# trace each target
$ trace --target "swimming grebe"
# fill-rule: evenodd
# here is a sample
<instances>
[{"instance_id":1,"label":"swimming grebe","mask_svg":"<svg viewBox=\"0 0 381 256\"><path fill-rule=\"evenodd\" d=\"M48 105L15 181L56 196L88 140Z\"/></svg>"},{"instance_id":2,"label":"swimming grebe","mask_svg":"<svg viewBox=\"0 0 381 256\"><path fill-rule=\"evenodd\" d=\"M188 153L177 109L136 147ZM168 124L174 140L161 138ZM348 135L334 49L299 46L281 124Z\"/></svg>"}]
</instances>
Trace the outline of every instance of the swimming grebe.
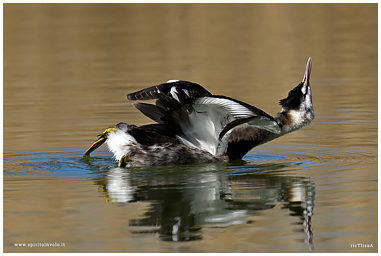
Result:
<instances>
[{"instance_id":1,"label":"swimming grebe","mask_svg":"<svg viewBox=\"0 0 381 256\"><path fill-rule=\"evenodd\" d=\"M135 107L158 124L138 126L119 123L115 127L106 129L96 142L87 150L84 156L88 156L105 142L121 167L139 165L157 165L203 163L241 159L252 148L299 129L308 124L314 119L310 79L312 61L309 57L303 79L296 87L289 92L287 98L280 100L281 110L274 118L263 111L246 103L224 96L213 95L197 83L177 80L170 80L166 83L151 87L126 95L128 100L147 100L156 99L156 105L144 103L134 103Z\"/></svg>"}]
</instances>

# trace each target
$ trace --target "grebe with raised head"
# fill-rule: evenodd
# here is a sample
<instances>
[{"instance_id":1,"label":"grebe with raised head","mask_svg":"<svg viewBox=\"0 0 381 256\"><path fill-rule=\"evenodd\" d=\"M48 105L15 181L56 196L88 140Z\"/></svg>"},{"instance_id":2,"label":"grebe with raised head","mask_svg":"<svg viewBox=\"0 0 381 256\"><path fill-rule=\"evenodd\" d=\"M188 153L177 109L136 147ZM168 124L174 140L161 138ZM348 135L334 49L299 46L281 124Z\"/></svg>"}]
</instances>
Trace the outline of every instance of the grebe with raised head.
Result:
<instances>
[{"instance_id":1,"label":"grebe with raised head","mask_svg":"<svg viewBox=\"0 0 381 256\"><path fill-rule=\"evenodd\" d=\"M140 165L158 165L204 163L234 160L240 159L253 148L310 124L314 117L310 80L312 61L309 57L302 81L289 92L287 98L280 100L282 110L274 117L255 107L241 101L224 96L214 95L198 84L190 82L177 80L170 80L166 83L151 87L126 95L128 100L157 100L155 105L140 102L133 105L145 115L157 123L138 127L124 123L119 123L114 127L106 129L96 142L87 150L84 156L88 156L96 149L106 142L115 159L119 162L120 167Z\"/></svg>"}]
</instances>

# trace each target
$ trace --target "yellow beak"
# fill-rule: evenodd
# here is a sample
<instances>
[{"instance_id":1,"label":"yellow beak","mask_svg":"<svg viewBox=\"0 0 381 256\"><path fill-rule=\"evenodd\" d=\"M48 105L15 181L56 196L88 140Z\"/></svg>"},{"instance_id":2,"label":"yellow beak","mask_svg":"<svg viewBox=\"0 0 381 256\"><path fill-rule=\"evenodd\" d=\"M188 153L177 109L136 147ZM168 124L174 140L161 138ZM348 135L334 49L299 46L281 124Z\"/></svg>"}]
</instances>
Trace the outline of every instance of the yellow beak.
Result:
<instances>
[{"instance_id":1,"label":"yellow beak","mask_svg":"<svg viewBox=\"0 0 381 256\"><path fill-rule=\"evenodd\" d=\"M84 156L90 156L91 153L102 145L107 139L107 134L111 132L116 132L117 129L115 128L107 128L100 136L98 140L91 145L89 149L85 152Z\"/></svg>"}]
</instances>

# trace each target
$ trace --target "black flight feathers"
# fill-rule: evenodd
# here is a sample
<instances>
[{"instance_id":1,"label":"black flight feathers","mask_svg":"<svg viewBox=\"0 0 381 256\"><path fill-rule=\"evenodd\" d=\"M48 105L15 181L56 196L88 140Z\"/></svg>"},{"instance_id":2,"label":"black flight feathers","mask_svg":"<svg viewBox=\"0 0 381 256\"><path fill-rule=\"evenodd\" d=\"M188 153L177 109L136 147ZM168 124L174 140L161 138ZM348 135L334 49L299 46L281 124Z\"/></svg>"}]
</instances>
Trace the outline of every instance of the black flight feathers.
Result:
<instances>
[{"instance_id":1,"label":"black flight feathers","mask_svg":"<svg viewBox=\"0 0 381 256\"><path fill-rule=\"evenodd\" d=\"M154 86L126 95L126 98L130 100L149 100L156 99L156 106L151 104L141 103L135 103L134 106L146 116L158 123L170 125L171 114L179 115L175 109L181 109L182 107L192 103L194 99L205 96L209 96L213 95L200 85L195 83L184 81L174 81L176 82L165 83L155 86Z\"/></svg>"},{"instance_id":2,"label":"black flight feathers","mask_svg":"<svg viewBox=\"0 0 381 256\"><path fill-rule=\"evenodd\" d=\"M156 106L150 104L140 103L134 104L136 108L148 117L158 123L170 125L168 118L170 115L169 111L173 109L181 109L182 107L192 103L194 99L205 96L209 96L213 95L200 85L195 83L184 81L174 81L176 82L165 83L155 86L154 86L126 95L126 98L130 100L148 100L157 99Z\"/></svg>"},{"instance_id":3,"label":"black flight feathers","mask_svg":"<svg viewBox=\"0 0 381 256\"><path fill-rule=\"evenodd\" d=\"M211 96L212 94L203 88L201 85L185 81L175 81L177 82L165 83L151 87L126 95L126 98L130 100L149 100L156 99L156 105L141 103L135 103L134 106L145 115L159 124L165 124L170 127L177 126L177 121L173 120L174 117L179 115L180 110L187 105L192 103L194 99L205 96ZM176 125L172 125L174 121Z\"/></svg>"},{"instance_id":4,"label":"black flight feathers","mask_svg":"<svg viewBox=\"0 0 381 256\"><path fill-rule=\"evenodd\" d=\"M127 94L126 97L129 100L142 100L159 99L163 95L172 97L171 92L177 87L183 91L180 99L183 105L190 102L187 101L191 100L205 96L211 96L212 94L205 89L199 84L185 81L174 81L176 82L165 83L155 86L150 87L136 92L135 93Z\"/></svg>"},{"instance_id":5,"label":"black flight feathers","mask_svg":"<svg viewBox=\"0 0 381 256\"><path fill-rule=\"evenodd\" d=\"M175 81L154 86L126 95L126 98L130 100L147 100L156 99L156 105L141 103L134 103L135 107L145 115L159 124L164 124L172 128L180 128L180 126L187 125L188 117L187 115L194 111L192 104L199 104L209 106L210 102L227 112L227 113L235 118L225 125L219 135L219 140L230 130L236 126L245 123L251 123L255 125L273 126L271 129L280 129L274 119L269 115L263 111L255 107L243 102L224 96L213 95L199 84L185 81Z\"/></svg>"}]
</instances>

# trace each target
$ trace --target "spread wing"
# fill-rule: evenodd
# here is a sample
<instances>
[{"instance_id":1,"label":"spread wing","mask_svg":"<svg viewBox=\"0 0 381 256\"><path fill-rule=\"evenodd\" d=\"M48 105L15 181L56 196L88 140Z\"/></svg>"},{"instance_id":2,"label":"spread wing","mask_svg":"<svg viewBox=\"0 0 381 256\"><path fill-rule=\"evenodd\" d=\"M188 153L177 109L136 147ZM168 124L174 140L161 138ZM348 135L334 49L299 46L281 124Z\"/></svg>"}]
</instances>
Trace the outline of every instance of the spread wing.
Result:
<instances>
[{"instance_id":1,"label":"spread wing","mask_svg":"<svg viewBox=\"0 0 381 256\"><path fill-rule=\"evenodd\" d=\"M183 105L187 103L190 103L193 99L204 96L211 96L212 94L205 89L199 84L185 81L177 80L170 80L166 83L160 84L161 85L154 86L138 91L134 93L128 94L126 96L128 100L144 100L159 99L161 95L165 95L170 97L179 102Z\"/></svg>"},{"instance_id":2,"label":"spread wing","mask_svg":"<svg viewBox=\"0 0 381 256\"><path fill-rule=\"evenodd\" d=\"M248 104L228 97L213 95L198 84L184 81L175 81L156 86L150 87L134 93L126 95L127 99L132 100L145 100L156 99L156 105L141 103L136 103L135 107L148 117L155 121L169 126L169 127L177 129L177 137L186 145L207 151L216 157L226 153L229 138L232 129L238 125L242 124L246 124L268 130L274 133L280 133L281 128L274 119L263 111L255 107Z\"/></svg>"}]
</instances>

